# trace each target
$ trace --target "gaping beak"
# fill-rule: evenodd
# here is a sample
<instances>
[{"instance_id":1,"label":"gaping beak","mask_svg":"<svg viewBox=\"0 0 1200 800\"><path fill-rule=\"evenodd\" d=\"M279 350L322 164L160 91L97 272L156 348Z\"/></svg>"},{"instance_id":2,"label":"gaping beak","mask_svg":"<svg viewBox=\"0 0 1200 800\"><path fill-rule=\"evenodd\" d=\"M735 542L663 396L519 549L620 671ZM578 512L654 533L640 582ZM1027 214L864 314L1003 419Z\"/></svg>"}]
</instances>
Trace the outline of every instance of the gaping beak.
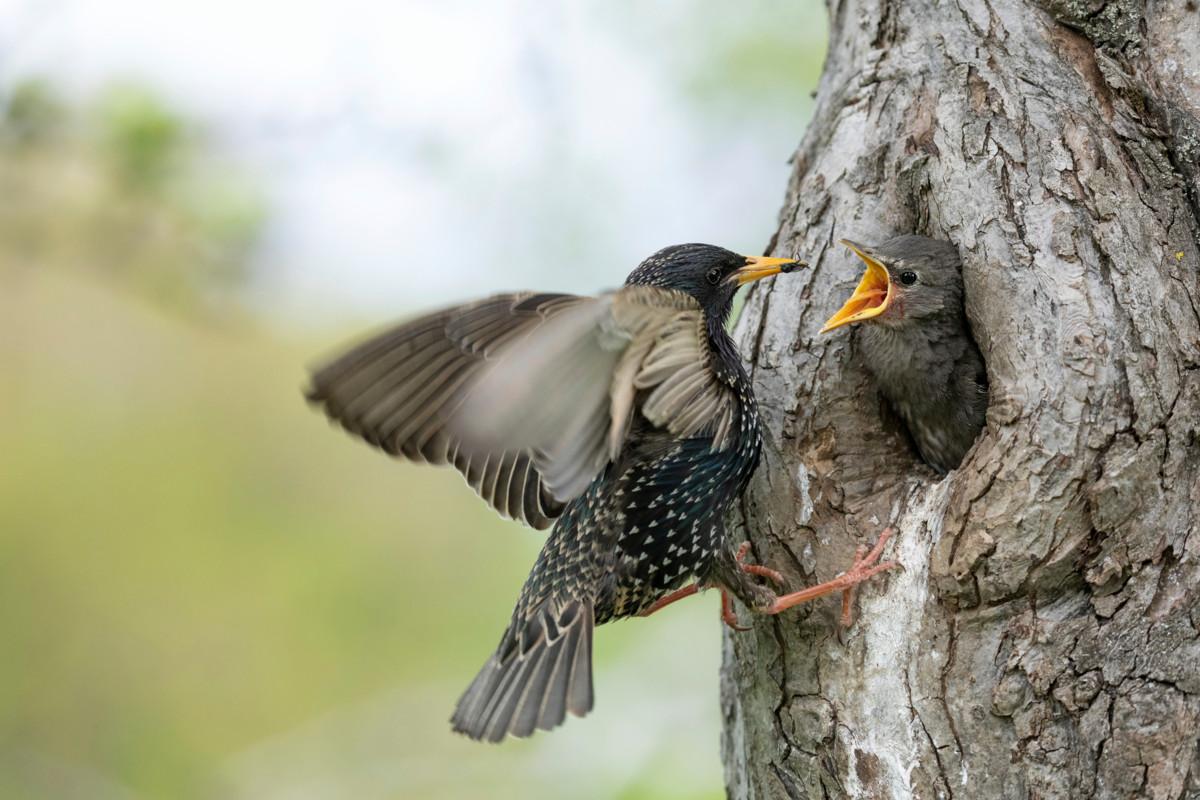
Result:
<instances>
[{"instance_id":1,"label":"gaping beak","mask_svg":"<svg viewBox=\"0 0 1200 800\"><path fill-rule=\"evenodd\" d=\"M757 280L777 274L790 272L797 267L807 266L807 262L786 258L745 256L746 264L732 273L730 279L734 280L739 286L747 284Z\"/></svg>"},{"instance_id":2,"label":"gaping beak","mask_svg":"<svg viewBox=\"0 0 1200 800\"><path fill-rule=\"evenodd\" d=\"M820 333L826 333L844 325L859 322L882 314L888 307L892 299L893 293L889 272L882 262L871 254L871 248L843 239L839 242L849 247L866 265L866 270L853 294L835 314L826 321Z\"/></svg>"}]
</instances>

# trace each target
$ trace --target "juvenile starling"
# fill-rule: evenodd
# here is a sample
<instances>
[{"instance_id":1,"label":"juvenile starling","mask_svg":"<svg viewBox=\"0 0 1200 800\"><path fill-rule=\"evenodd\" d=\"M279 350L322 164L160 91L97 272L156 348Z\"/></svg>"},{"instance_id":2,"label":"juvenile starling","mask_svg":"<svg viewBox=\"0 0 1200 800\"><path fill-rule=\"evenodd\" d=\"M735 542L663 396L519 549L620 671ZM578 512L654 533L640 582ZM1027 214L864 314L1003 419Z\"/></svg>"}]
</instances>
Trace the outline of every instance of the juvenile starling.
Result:
<instances>
[{"instance_id":1,"label":"juvenile starling","mask_svg":"<svg viewBox=\"0 0 1200 800\"><path fill-rule=\"evenodd\" d=\"M839 311L826 322L821 333L852 323L862 322L858 342L866 364L884 395L905 423L923 459L942 474L957 467L983 427L988 400L987 377L983 359L970 334L963 307L963 286L960 256L952 243L915 235L893 237L875 248L842 240L866 265L866 270L856 290Z\"/></svg>"},{"instance_id":2,"label":"juvenile starling","mask_svg":"<svg viewBox=\"0 0 1200 800\"><path fill-rule=\"evenodd\" d=\"M888 532L839 579L779 598L751 576L782 580L774 569L741 563L745 552L728 537L723 516L757 467L762 443L758 411L749 379L724 325L739 286L798 266L789 258L745 257L711 245L687 244L661 249L631 273L622 289L592 297L536 293L504 294L424 316L378 335L314 373L309 397L349 431L395 456L422 463L453 464L495 511L539 529L554 525L523 588L500 645L461 698L451 720L455 731L492 742L560 725L567 711L582 716L593 707L591 654L593 625L650 612L710 585L723 589L722 617L735 623L726 588L756 612L775 613L814 597L849 588L893 564L876 564Z\"/></svg>"}]
</instances>

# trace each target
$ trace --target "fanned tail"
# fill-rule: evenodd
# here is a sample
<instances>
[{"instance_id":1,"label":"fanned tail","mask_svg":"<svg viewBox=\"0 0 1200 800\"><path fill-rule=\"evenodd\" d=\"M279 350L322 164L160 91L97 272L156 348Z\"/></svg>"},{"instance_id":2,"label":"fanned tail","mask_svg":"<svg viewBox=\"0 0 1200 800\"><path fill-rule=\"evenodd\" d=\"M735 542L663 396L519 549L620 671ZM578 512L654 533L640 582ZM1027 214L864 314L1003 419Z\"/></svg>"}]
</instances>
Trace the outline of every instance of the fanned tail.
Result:
<instances>
[{"instance_id":1,"label":"fanned tail","mask_svg":"<svg viewBox=\"0 0 1200 800\"><path fill-rule=\"evenodd\" d=\"M499 742L507 735L527 738L535 729L550 730L563 723L567 711L582 717L593 707L591 652L594 618L592 605L579 600L572 600L559 607L548 601L514 622L505 633L497 651L487 662L460 699L451 720L454 730L476 740Z\"/></svg>"}]
</instances>

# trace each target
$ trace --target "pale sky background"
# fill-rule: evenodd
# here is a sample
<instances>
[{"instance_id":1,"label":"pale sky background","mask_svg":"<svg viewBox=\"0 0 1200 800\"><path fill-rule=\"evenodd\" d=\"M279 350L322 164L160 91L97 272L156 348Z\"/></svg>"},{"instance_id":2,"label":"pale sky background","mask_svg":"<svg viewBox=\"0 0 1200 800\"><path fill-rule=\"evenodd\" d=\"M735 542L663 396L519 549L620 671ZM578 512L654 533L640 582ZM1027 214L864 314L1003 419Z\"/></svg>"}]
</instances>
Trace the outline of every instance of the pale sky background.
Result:
<instances>
[{"instance_id":1,"label":"pale sky background","mask_svg":"<svg viewBox=\"0 0 1200 800\"><path fill-rule=\"evenodd\" d=\"M373 316L501 289L534 287L586 292L617 284L641 259L663 245L684 241L706 241L757 254L769 240L788 174L787 160L803 131L809 87L795 87L800 102L764 106L759 95L703 90L722 79L705 60L714 51L769 31L763 46L791 59L820 49L825 27L817 3L747 2L725 18L712 13L725 5L681 0L547 3L536 0L317 3L295 0L0 0L0 82L42 74L84 95L115 79L132 79L155 87L185 112L205 120L210 135L245 163L267 192L270 215L255 295L263 306L303 320L323 315Z\"/></svg>"}]
</instances>

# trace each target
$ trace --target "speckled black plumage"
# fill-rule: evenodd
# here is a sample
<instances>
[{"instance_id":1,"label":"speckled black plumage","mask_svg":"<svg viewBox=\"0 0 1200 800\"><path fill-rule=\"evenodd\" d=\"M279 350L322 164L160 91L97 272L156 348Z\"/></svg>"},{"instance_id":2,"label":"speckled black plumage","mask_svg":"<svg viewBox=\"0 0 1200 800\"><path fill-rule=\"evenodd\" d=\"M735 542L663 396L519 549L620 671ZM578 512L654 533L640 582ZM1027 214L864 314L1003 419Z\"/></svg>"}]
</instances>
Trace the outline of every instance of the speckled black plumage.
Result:
<instances>
[{"instance_id":1,"label":"speckled black plumage","mask_svg":"<svg viewBox=\"0 0 1200 800\"><path fill-rule=\"evenodd\" d=\"M761 606L773 597L737 567L734 544L725 533L723 514L745 486L759 459L762 441L753 389L724 326L734 294L754 261L710 245L682 245L662 250L638 266L621 290L592 299L557 295L507 295L433 314L376 337L314 374L310 397L346 428L392 453L412 460L454 464L499 512L537 526L554 525L530 573L499 646L462 697L451 721L456 731L491 742L558 726L568 711L580 716L592 708L591 649L593 625L644 612L665 594L692 581L715 581ZM756 277L788 269L775 267Z\"/></svg>"}]
</instances>

